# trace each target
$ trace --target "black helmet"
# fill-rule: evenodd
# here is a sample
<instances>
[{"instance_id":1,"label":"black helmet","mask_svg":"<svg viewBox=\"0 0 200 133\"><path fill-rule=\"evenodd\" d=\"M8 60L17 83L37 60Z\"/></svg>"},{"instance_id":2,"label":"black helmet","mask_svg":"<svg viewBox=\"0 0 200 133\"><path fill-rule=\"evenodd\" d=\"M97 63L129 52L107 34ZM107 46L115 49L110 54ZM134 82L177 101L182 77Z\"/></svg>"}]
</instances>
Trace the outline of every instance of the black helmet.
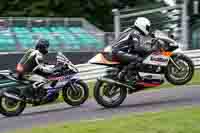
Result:
<instances>
[{"instance_id":1,"label":"black helmet","mask_svg":"<svg viewBox=\"0 0 200 133\"><path fill-rule=\"evenodd\" d=\"M36 44L36 45L35 49L40 51L41 53L45 55L46 54L48 53L49 41L45 39L39 39Z\"/></svg>"}]
</instances>

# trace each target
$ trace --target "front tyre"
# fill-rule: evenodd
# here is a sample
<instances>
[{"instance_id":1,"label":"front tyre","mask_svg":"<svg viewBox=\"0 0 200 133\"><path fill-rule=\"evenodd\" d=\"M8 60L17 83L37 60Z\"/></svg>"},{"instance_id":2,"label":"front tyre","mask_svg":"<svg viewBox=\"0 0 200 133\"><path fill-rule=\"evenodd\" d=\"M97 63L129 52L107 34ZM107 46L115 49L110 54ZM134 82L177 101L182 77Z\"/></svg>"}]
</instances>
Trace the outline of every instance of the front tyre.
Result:
<instances>
[{"instance_id":1,"label":"front tyre","mask_svg":"<svg viewBox=\"0 0 200 133\"><path fill-rule=\"evenodd\" d=\"M168 82L172 83L170 84L179 85L183 85L187 83L192 79L194 72L194 66L192 60L188 57L182 54L176 54L171 57L174 62L173 64L172 61L170 61L167 67L165 72L165 76ZM175 63L179 68L180 66L180 70L178 70L174 64Z\"/></svg>"},{"instance_id":2,"label":"front tyre","mask_svg":"<svg viewBox=\"0 0 200 133\"><path fill-rule=\"evenodd\" d=\"M97 102L99 104L107 108L112 108L120 106L123 101L124 101L127 96L127 89L123 87L113 84L108 83L101 81L97 81L94 88L94 95L95 99Z\"/></svg>"},{"instance_id":3,"label":"front tyre","mask_svg":"<svg viewBox=\"0 0 200 133\"><path fill-rule=\"evenodd\" d=\"M1 96L3 97L0 97L0 113L5 116L9 117L16 116L20 115L24 110L26 106L26 103L24 101L20 101L9 98L5 96ZM10 94L18 96L19 93L13 91L11 92L8 93Z\"/></svg>"},{"instance_id":4,"label":"front tyre","mask_svg":"<svg viewBox=\"0 0 200 133\"><path fill-rule=\"evenodd\" d=\"M78 106L82 104L88 99L89 93L89 89L86 83L81 80L76 80L78 81L75 81L70 84L66 85L63 89L62 93L64 101L68 104L72 106Z\"/></svg>"}]
</instances>

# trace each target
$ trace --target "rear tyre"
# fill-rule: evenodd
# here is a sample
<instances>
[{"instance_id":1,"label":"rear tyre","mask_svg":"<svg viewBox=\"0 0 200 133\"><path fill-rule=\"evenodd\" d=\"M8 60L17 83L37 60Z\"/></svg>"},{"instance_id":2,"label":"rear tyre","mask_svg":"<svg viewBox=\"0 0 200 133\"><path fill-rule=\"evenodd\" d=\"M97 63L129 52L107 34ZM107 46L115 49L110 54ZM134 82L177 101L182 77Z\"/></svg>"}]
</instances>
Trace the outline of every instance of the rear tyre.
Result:
<instances>
[{"instance_id":1,"label":"rear tyre","mask_svg":"<svg viewBox=\"0 0 200 133\"><path fill-rule=\"evenodd\" d=\"M0 98L0 113L4 115L5 116L9 117L16 116L20 115L24 110L26 106L26 103L24 101L20 101L16 100L3 96L1 97ZM7 93L14 95L19 96L19 93L15 91L10 91Z\"/></svg>"},{"instance_id":2,"label":"rear tyre","mask_svg":"<svg viewBox=\"0 0 200 133\"><path fill-rule=\"evenodd\" d=\"M127 96L127 89L123 87L115 85L115 84L106 83L101 81L97 81L94 88L94 95L95 99L97 102L99 104L104 107L108 108L112 108L120 106ZM118 98L113 100L112 98L118 95L120 96L116 97Z\"/></svg>"}]
</instances>

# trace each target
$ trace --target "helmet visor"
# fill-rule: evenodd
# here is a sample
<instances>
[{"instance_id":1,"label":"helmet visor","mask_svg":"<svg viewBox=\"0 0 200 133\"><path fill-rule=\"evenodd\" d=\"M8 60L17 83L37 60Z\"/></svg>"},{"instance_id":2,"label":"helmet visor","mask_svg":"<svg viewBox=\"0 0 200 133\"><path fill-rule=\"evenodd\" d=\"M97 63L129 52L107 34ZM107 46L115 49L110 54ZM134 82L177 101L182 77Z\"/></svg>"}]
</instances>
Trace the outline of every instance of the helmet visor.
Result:
<instances>
[{"instance_id":1,"label":"helmet visor","mask_svg":"<svg viewBox=\"0 0 200 133\"><path fill-rule=\"evenodd\" d=\"M149 33L150 31L150 26L148 25L147 24L146 29Z\"/></svg>"}]
</instances>

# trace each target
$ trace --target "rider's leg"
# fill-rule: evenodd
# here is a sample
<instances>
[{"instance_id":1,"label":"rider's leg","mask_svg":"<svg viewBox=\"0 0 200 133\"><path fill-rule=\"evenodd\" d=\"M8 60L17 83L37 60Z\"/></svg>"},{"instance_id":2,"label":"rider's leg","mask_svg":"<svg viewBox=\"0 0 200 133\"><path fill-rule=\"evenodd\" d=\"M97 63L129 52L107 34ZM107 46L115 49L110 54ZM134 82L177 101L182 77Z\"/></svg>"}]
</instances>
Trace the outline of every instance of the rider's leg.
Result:
<instances>
[{"instance_id":1,"label":"rider's leg","mask_svg":"<svg viewBox=\"0 0 200 133\"><path fill-rule=\"evenodd\" d=\"M142 58L140 57L139 56L137 61L134 61L129 64L128 64L127 68L127 72L125 78L125 80L130 81L131 80L132 81L136 81L137 79L137 70L139 67L142 61Z\"/></svg>"},{"instance_id":2,"label":"rider's leg","mask_svg":"<svg viewBox=\"0 0 200 133\"><path fill-rule=\"evenodd\" d=\"M144 59L137 54L130 54L123 52L119 51L117 55L120 60L121 61L128 64L129 65L125 65L121 72L120 72L118 76L120 78L118 79L124 80L128 80L130 79L126 79L131 77L134 78L130 80L134 80L136 77L136 72L137 66L139 66L143 60ZM126 75L128 73L127 77ZM126 76L127 78L125 78Z\"/></svg>"},{"instance_id":3,"label":"rider's leg","mask_svg":"<svg viewBox=\"0 0 200 133\"><path fill-rule=\"evenodd\" d=\"M32 82L33 82L32 87L34 94L33 94L35 98L37 98L39 90L39 89L43 88L42 87L46 82L46 78L43 77L43 76L36 74L31 74L33 75L29 75L27 79L28 80Z\"/></svg>"}]
</instances>

